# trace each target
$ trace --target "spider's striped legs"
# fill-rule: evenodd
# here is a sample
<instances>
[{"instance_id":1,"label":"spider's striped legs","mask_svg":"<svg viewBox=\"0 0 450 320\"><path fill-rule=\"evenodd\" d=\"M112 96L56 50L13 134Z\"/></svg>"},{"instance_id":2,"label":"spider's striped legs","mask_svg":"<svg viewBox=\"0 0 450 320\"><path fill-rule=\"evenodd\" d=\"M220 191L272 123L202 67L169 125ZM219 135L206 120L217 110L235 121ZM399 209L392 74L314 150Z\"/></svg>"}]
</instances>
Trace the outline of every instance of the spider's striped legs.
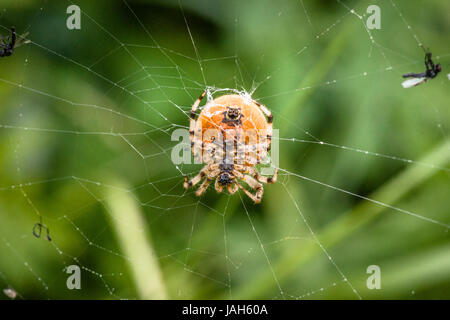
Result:
<instances>
[{"instance_id":1,"label":"spider's striped legs","mask_svg":"<svg viewBox=\"0 0 450 320\"><path fill-rule=\"evenodd\" d=\"M215 184L215 188L217 192L221 193L223 190L223 185L219 183L219 179L216 179Z\"/></svg>"},{"instance_id":2,"label":"spider's striped legs","mask_svg":"<svg viewBox=\"0 0 450 320\"><path fill-rule=\"evenodd\" d=\"M196 196L199 196L205 192L210 183L211 183L212 179L208 177L204 181L200 186L196 192Z\"/></svg>"},{"instance_id":3,"label":"spider's striped legs","mask_svg":"<svg viewBox=\"0 0 450 320\"><path fill-rule=\"evenodd\" d=\"M258 194L258 192L254 195L251 193L240 184L237 182L236 181L236 185L246 193L249 198L250 198L257 204L261 202L262 192L263 192L261 187L261 194Z\"/></svg>"},{"instance_id":4,"label":"spider's striped legs","mask_svg":"<svg viewBox=\"0 0 450 320\"><path fill-rule=\"evenodd\" d=\"M206 164L200 171L196 176L189 180L187 176L185 176L184 187L187 189L191 187L192 187L198 183L206 176L213 178L215 173L215 175L217 175L219 171L218 172L219 165L213 164L214 165L210 165Z\"/></svg>"},{"instance_id":5,"label":"spider's striped legs","mask_svg":"<svg viewBox=\"0 0 450 320\"><path fill-rule=\"evenodd\" d=\"M192 106L190 113L190 127L189 132L190 136L191 148L193 152L194 150L194 143L195 145L194 138L194 132L196 125L196 119L195 121L196 115L196 111L202 100L206 94L206 89L194 103Z\"/></svg>"},{"instance_id":6,"label":"spider's striped legs","mask_svg":"<svg viewBox=\"0 0 450 320\"><path fill-rule=\"evenodd\" d=\"M201 181L205 176L207 177L205 181L204 181L196 192L197 196L201 195L206 189L210 183L220 172L219 168L219 164L208 164L210 165L205 165L202 169L196 176L189 180L188 180L187 176L185 176L184 187L187 189L194 186L195 185Z\"/></svg>"},{"instance_id":7,"label":"spider's striped legs","mask_svg":"<svg viewBox=\"0 0 450 320\"><path fill-rule=\"evenodd\" d=\"M239 188L238 187L236 183L233 183L229 185L228 184L227 189L230 195L234 194Z\"/></svg>"},{"instance_id":8,"label":"spider's striped legs","mask_svg":"<svg viewBox=\"0 0 450 320\"><path fill-rule=\"evenodd\" d=\"M256 191L255 195L252 194L236 181L237 186L243 190L255 203L260 203L263 193L263 185L252 177L248 175L245 175L235 170L233 170L233 174L240 179L248 184L251 188L256 190Z\"/></svg>"},{"instance_id":9,"label":"spider's striped legs","mask_svg":"<svg viewBox=\"0 0 450 320\"><path fill-rule=\"evenodd\" d=\"M248 173L258 181L262 183L267 183L271 184L276 182L277 180L277 176L278 172L276 167L275 172L273 176L271 177L262 176L255 168L250 166L244 165L234 165L234 169L239 172Z\"/></svg>"},{"instance_id":10,"label":"spider's striped legs","mask_svg":"<svg viewBox=\"0 0 450 320\"><path fill-rule=\"evenodd\" d=\"M267 127L267 152L270 151L271 147L272 134L273 130L272 126L273 120L273 116L269 109L265 106L256 101L253 102L261 109L261 110L267 117L268 126Z\"/></svg>"},{"instance_id":11,"label":"spider's striped legs","mask_svg":"<svg viewBox=\"0 0 450 320\"><path fill-rule=\"evenodd\" d=\"M277 168L275 168L275 172L273 176L272 177L268 177L260 175L258 171L255 168L251 167L246 169L248 170L248 171L250 175L251 175L258 181L262 183L267 183L271 184L276 182L277 180Z\"/></svg>"},{"instance_id":12,"label":"spider's striped legs","mask_svg":"<svg viewBox=\"0 0 450 320\"><path fill-rule=\"evenodd\" d=\"M187 176L185 176L184 187L187 189L194 186L202 180L206 174L206 173L208 169L208 165L206 165L195 177L189 180Z\"/></svg>"},{"instance_id":13,"label":"spider's striped legs","mask_svg":"<svg viewBox=\"0 0 450 320\"><path fill-rule=\"evenodd\" d=\"M196 192L196 196L199 196L204 193L209 185L212 181L212 180L216 178L220 173L219 165L217 164L211 164L213 165L208 165L207 169L205 172L207 176L206 180L203 182ZM219 189L217 188L218 184L218 180L216 179L216 189L218 192L222 192L222 188L219 184Z\"/></svg>"}]
</instances>

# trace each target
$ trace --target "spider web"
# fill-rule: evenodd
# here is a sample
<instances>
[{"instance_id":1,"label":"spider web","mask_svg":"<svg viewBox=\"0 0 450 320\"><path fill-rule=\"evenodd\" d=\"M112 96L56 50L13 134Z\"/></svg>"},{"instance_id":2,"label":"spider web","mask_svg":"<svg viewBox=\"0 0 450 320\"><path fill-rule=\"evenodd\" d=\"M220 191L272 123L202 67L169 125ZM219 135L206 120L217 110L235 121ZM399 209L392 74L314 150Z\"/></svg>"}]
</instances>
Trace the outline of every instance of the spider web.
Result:
<instances>
[{"instance_id":1,"label":"spider web","mask_svg":"<svg viewBox=\"0 0 450 320\"><path fill-rule=\"evenodd\" d=\"M367 111L382 92L361 92L362 84L368 81L380 91L384 81L400 86L401 74L409 68L422 68L422 42L403 12L407 3L391 0L379 3L383 15L394 15L398 24L392 27L410 36L398 45L384 33L366 28L368 1L335 1L333 14L311 13L312 1L301 0L268 5L230 2L224 10L235 14L217 17L208 5L191 2L173 3L165 9L154 3L154 9L163 10L173 24L141 11L140 5L128 0L113 9L126 10L128 19L118 24L133 24L129 30L114 24L115 12L82 2L82 29L65 34L49 32L57 22L63 25L67 16L63 14L71 2L29 8L26 13L4 8L0 19L1 33L8 33L11 15L17 16L16 30L30 33L31 44L17 49L13 56L0 60L3 68L0 84L4 97L0 127L2 146L1 160L6 174L0 185L2 205L0 285L16 290L19 298L149 298L135 287L162 280L166 298L242 298L291 299L346 297L360 299L373 295L366 288L366 267L371 264L388 265L389 255L369 252L363 237L355 226L374 223L369 235L389 235L400 241L395 252L400 253L410 235L406 229L388 227L406 225L431 239L448 239L448 159L448 111L427 90L408 91L418 102L407 111L393 113L399 97L392 97L392 103L370 113L378 124L385 122L382 128L373 127L358 114L358 106ZM262 205L255 205L241 192L216 194L212 187L199 199L192 190L183 190L183 177L197 174L201 165L173 165L171 132L178 128L188 129L191 105L206 87L210 99L228 91L248 94L265 105L274 113L274 128L280 130L279 182L265 187ZM127 255L117 229L148 237L155 265L138 279L133 276L141 258ZM417 135L406 138L387 117L416 113L421 114L421 122L411 116L405 119L438 147L435 152ZM291 43L281 43L277 56L263 40L271 24L285 26ZM317 122L334 120L326 112L336 117L356 117L341 137L329 136ZM132 224L124 214L118 215L113 199L118 198L134 204L143 218L140 225ZM66 289L67 266L78 265L82 271L82 291ZM356 95L360 106L341 100L342 109L334 110L318 94L338 99L337 95ZM34 237L31 230L39 220L49 228L52 241ZM376 138L370 145L361 145L358 137L369 134L385 137L381 146ZM312 117L317 102L311 103L310 97L327 105L320 120ZM253 14L271 21L255 29L247 25ZM428 186L431 191L405 186L403 175ZM450 54L442 46L433 59L447 66ZM345 46L361 48L361 57L345 57ZM448 83L442 77L430 82L444 92ZM396 293L402 297L416 293L415 284ZM418 143L412 155L401 147L408 143ZM444 213L430 211L434 201L440 201ZM294 20L307 32L287 29ZM208 19L219 21L222 32L207 23ZM342 46L342 58L333 54L333 48ZM317 171L311 164L320 160L324 170ZM356 40L341 38L344 33L353 34ZM357 63L357 74L345 67ZM216 44L218 38L224 38L225 48ZM357 230L346 239L347 228ZM387 180L386 191L376 191ZM300 158L288 157L288 148ZM431 245L424 254L438 250Z\"/></svg>"}]
</instances>

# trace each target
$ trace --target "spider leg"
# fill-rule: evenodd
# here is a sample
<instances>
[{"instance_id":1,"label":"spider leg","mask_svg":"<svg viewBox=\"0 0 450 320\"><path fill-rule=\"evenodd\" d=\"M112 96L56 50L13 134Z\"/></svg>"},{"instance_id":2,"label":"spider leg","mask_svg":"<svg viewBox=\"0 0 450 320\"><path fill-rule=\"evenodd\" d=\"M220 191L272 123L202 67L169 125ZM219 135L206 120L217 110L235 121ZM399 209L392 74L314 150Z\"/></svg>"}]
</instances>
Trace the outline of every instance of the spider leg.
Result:
<instances>
[{"instance_id":1,"label":"spider leg","mask_svg":"<svg viewBox=\"0 0 450 320\"><path fill-rule=\"evenodd\" d=\"M196 125L196 119L195 121L196 115L196 111L202 100L206 94L206 89L194 103L192 106L190 113L190 127L189 132L190 136L191 146L192 151L194 151L194 143L195 145L194 138L194 132Z\"/></svg>"},{"instance_id":2,"label":"spider leg","mask_svg":"<svg viewBox=\"0 0 450 320\"><path fill-rule=\"evenodd\" d=\"M235 170L233 172L234 175L243 181L247 183L250 187L256 191L255 195L254 195L247 190L240 184L236 181L236 183L240 189L241 188L255 203L260 203L263 193L263 185L252 177L248 175L245 175Z\"/></svg>"},{"instance_id":3,"label":"spider leg","mask_svg":"<svg viewBox=\"0 0 450 320\"><path fill-rule=\"evenodd\" d=\"M268 124L267 129L267 151L270 151L271 145L272 133L273 129L272 128L273 116L269 109L265 106L256 101L254 101L255 103L267 117Z\"/></svg>"},{"instance_id":4,"label":"spider leg","mask_svg":"<svg viewBox=\"0 0 450 320\"><path fill-rule=\"evenodd\" d=\"M202 163L203 151L204 145L203 141L202 141L198 139L194 136L191 141L191 150L194 157L194 163ZM198 148L198 146L201 146L201 149ZM203 161L206 163L207 163L207 161Z\"/></svg>"},{"instance_id":5,"label":"spider leg","mask_svg":"<svg viewBox=\"0 0 450 320\"><path fill-rule=\"evenodd\" d=\"M220 184L218 179L216 179L215 184L215 188L217 192L221 193L223 190L223 185Z\"/></svg>"},{"instance_id":6,"label":"spider leg","mask_svg":"<svg viewBox=\"0 0 450 320\"><path fill-rule=\"evenodd\" d=\"M240 184L237 181L236 184L238 187L239 188L244 191L244 193L256 203L260 203L261 199L262 198L257 196L259 195L254 195L246 189Z\"/></svg>"},{"instance_id":7,"label":"spider leg","mask_svg":"<svg viewBox=\"0 0 450 320\"><path fill-rule=\"evenodd\" d=\"M227 189L230 195L234 194L239 188L236 183L233 183L229 185L228 184Z\"/></svg>"},{"instance_id":8,"label":"spider leg","mask_svg":"<svg viewBox=\"0 0 450 320\"><path fill-rule=\"evenodd\" d=\"M210 178L206 178L208 179L205 179L196 192L195 191L196 196L199 196L204 193L211 182L213 180Z\"/></svg>"},{"instance_id":9,"label":"spider leg","mask_svg":"<svg viewBox=\"0 0 450 320\"><path fill-rule=\"evenodd\" d=\"M207 174L207 173L210 169L208 165L205 165L199 173L193 178L189 180L187 176L185 176L184 187L187 189L194 186L195 185L201 181Z\"/></svg>"},{"instance_id":10,"label":"spider leg","mask_svg":"<svg viewBox=\"0 0 450 320\"><path fill-rule=\"evenodd\" d=\"M219 164L214 164L210 165L205 165L201 171L193 178L189 181L186 175L185 177L184 186L187 189L194 186L195 185L201 181L205 176L207 177L205 181L201 184L199 188L196 192L196 195L199 196L205 191L210 183L220 172L219 168Z\"/></svg>"},{"instance_id":11,"label":"spider leg","mask_svg":"<svg viewBox=\"0 0 450 320\"><path fill-rule=\"evenodd\" d=\"M267 183L271 184L276 182L277 180L277 168L275 168L275 172L273 176L272 177L268 177L260 175L258 171L255 168L251 167L249 168L247 168L249 173L250 174L258 181L262 183Z\"/></svg>"}]
</instances>

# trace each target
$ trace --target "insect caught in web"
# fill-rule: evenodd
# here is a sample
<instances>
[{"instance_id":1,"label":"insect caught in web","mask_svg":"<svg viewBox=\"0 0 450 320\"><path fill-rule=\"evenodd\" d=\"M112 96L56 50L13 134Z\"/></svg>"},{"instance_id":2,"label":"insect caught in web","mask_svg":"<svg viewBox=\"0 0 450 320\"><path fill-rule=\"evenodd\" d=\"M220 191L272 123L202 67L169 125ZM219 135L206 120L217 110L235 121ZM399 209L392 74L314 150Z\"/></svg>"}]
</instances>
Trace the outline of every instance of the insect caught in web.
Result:
<instances>
[{"instance_id":1,"label":"insect caught in web","mask_svg":"<svg viewBox=\"0 0 450 320\"><path fill-rule=\"evenodd\" d=\"M13 300L17 297L18 294L17 293L12 287L7 287L9 288L4 289L3 292L6 296Z\"/></svg>"},{"instance_id":2,"label":"insect caught in web","mask_svg":"<svg viewBox=\"0 0 450 320\"><path fill-rule=\"evenodd\" d=\"M16 48L24 44L30 43L30 40L25 39L28 34L28 33L22 35L17 38L16 32L14 27L11 27L11 34L10 36L0 37L0 57L4 57L11 56L13 53L15 48Z\"/></svg>"},{"instance_id":3,"label":"insect caught in web","mask_svg":"<svg viewBox=\"0 0 450 320\"><path fill-rule=\"evenodd\" d=\"M33 226L33 234L36 238L40 238L41 237L42 229L46 230L46 237L48 241L52 241L50 234L49 228L42 222L42 216L40 216L40 221Z\"/></svg>"},{"instance_id":4,"label":"insect caught in web","mask_svg":"<svg viewBox=\"0 0 450 320\"><path fill-rule=\"evenodd\" d=\"M213 180L215 180L215 190L220 193L225 187L229 193L234 194L240 187L256 204L261 201L263 193L263 183L276 183L277 175L276 168L273 177L262 176L255 167L265 159L271 146L273 117L270 111L263 105L252 99L248 95L230 94L218 97L207 103L196 120L196 111L207 92L205 91L193 104L190 114L190 134L191 148L195 158L201 157L201 162L206 164L195 177L189 180L185 177L184 187L187 189L204 180L196 192L197 197L202 195ZM256 192L254 194L242 186L240 181L244 182Z\"/></svg>"},{"instance_id":5,"label":"insect caught in web","mask_svg":"<svg viewBox=\"0 0 450 320\"><path fill-rule=\"evenodd\" d=\"M431 58L432 54L430 52L426 52L425 57L425 61L426 71L421 73L408 73L403 75L403 78L412 78L403 82L402 85L405 88L410 88L418 85L430 79L435 78L442 69L441 64L434 64Z\"/></svg>"}]
</instances>

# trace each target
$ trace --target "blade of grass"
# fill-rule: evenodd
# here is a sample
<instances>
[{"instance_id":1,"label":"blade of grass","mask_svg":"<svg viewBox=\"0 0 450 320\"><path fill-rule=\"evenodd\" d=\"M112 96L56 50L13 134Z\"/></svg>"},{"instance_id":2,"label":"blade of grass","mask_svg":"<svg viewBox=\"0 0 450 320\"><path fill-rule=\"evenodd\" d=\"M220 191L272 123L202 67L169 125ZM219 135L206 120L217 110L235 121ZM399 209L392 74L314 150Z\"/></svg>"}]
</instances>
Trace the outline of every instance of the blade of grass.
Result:
<instances>
[{"instance_id":1,"label":"blade of grass","mask_svg":"<svg viewBox=\"0 0 450 320\"><path fill-rule=\"evenodd\" d=\"M395 296L398 292L403 290L410 293L412 288L426 288L441 283L450 279L450 244L445 244L429 250L424 250L421 252L410 256L395 258L395 259L383 262L381 268L382 272L381 279L381 290L371 290L366 287L367 275L353 282L360 285L356 288L360 293L370 298L378 298L381 292L385 300L391 294ZM352 298L351 294L343 292L346 298Z\"/></svg>"},{"instance_id":2,"label":"blade of grass","mask_svg":"<svg viewBox=\"0 0 450 320\"><path fill-rule=\"evenodd\" d=\"M430 168L417 164L413 164L397 175L368 197L387 205L393 205L409 192L434 175L442 167L446 166L450 160L450 140L446 140L438 146L422 159L418 162L433 163L436 167ZM351 234L362 227L388 208L384 206L362 200L354 209L326 227L317 237L321 244L327 248L338 243ZM279 281L283 281L303 263L310 259L316 254L321 252L320 247L315 243L302 243L288 252L277 261L273 263L273 269ZM233 297L239 299L260 298L265 296L274 286L272 274L268 269L256 274L254 278L248 280L245 286L236 289L233 293Z\"/></svg>"},{"instance_id":3,"label":"blade of grass","mask_svg":"<svg viewBox=\"0 0 450 320\"><path fill-rule=\"evenodd\" d=\"M167 299L167 295L156 255L151 243L147 226L135 198L127 192L108 189L107 204L120 245L125 256L129 257L129 266L131 270L136 288L141 299ZM116 183L112 184L117 186L122 184Z\"/></svg>"},{"instance_id":4,"label":"blade of grass","mask_svg":"<svg viewBox=\"0 0 450 320\"><path fill-rule=\"evenodd\" d=\"M329 44L318 59L314 66L306 75L302 80L297 87L298 89L307 88L306 90L302 90L299 94L294 95L293 99L281 110L281 115L289 119L291 115L298 111L299 108L303 106L318 86L317 85L321 83L335 63L339 55L346 50L343 49L350 37L352 30L354 20L347 18L337 35L333 37ZM285 128L284 135L289 134L289 131L294 130L293 126L288 128ZM311 88L308 86L316 86Z\"/></svg>"}]
</instances>

